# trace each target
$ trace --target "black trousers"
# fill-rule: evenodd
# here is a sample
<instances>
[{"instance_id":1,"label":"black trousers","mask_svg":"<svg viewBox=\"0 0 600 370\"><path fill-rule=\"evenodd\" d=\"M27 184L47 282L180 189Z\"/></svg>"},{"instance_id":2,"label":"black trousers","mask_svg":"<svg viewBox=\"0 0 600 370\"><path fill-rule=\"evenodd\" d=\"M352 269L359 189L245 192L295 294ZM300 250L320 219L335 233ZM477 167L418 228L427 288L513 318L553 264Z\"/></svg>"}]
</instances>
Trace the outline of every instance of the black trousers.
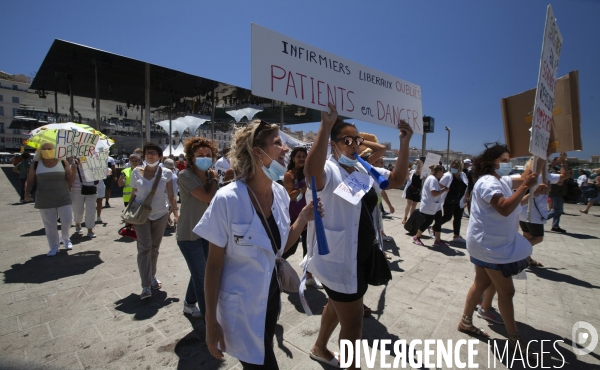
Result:
<instances>
[{"instance_id":1,"label":"black trousers","mask_svg":"<svg viewBox=\"0 0 600 370\"><path fill-rule=\"evenodd\" d=\"M453 229L454 235L460 235L461 224L462 220L463 208L461 208L459 203L451 203L445 202L443 206L443 215L441 223L443 224L449 221L453 218Z\"/></svg>"},{"instance_id":2,"label":"black trousers","mask_svg":"<svg viewBox=\"0 0 600 370\"><path fill-rule=\"evenodd\" d=\"M275 271L274 271L272 275L273 276L269 290L269 298L268 298L266 315L264 337L264 347L265 351L264 364L260 365L247 363L240 360L240 362L245 370L259 370L257 369L266 370L277 370L279 369L274 352L273 343L279 310L280 300L280 293Z\"/></svg>"},{"instance_id":3,"label":"black trousers","mask_svg":"<svg viewBox=\"0 0 600 370\"><path fill-rule=\"evenodd\" d=\"M425 219L419 228L419 230L423 232L424 231L433 223L433 228L434 232L439 232L441 231L442 219L442 212L441 210L435 213L435 215L431 215L422 213L425 218Z\"/></svg>"}]
</instances>

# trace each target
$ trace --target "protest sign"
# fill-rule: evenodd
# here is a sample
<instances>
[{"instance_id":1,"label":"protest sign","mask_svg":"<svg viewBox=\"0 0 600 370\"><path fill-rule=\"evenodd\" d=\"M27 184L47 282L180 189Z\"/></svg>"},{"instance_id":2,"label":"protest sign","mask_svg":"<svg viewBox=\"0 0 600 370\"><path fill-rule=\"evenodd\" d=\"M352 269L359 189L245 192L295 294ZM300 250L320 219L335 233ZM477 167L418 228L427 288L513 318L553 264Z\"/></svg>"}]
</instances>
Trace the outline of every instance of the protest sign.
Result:
<instances>
[{"instance_id":1,"label":"protest sign","mask_svg":"<svg viewBox=\"0 0 600 370\"><path fill-rule=\"evenodd\" d=\"M93 155L96 151L96 145L99 139L99 136L94 134L81 131L69 130L58 130L56 137L56 158L61 159L71 157L81 157Z\"/></svg>"},{"instance_id":2,"label":"protest sign","mask_svg":"<svg viewBox=\"0 0 600 370\"><path fill-rule=\"evenodd\" d=\"M100 150L102 151L92 153L94 155L84 156L80 158L81 165L83 169L82 178L83 176L84 181L90 182L98 180L102 180L106 178L107 174L108 160L109 152L106 150Z\"/></svg>"},{"instance_id":3,"label":"protest sign","mask_svg":"<svg viewBox=\"0 0 600 370\"><path fill-rule=\"evenodd\" d=\"M531 131L529 150L530 153L541 158L546 158L550 138L552 123L552 111L554 106L555 90L555 84L557 77L558 68L563 39L558 28L552 9L551 5L548 5L544 34L536 95L533 113L533 121Z\"/></svg>"},{"instance_id":4,"label":"protest sign","mask_svg":"<svg viewBox=\"0 0 600 370\"><path fill-rule=\"evenodd\" d=\"M567 75L560 77L556 82L552 126L549 144L549 152L554 153L582 150L580 109L578 71L572 71ZM505 141L513 157L524 156L529 156L529 142L533 108L532 102L535 100L536 90L535 88L516 95L500 99L503 118Z\"/></svg>"},{"instance_id":5,"label":"protest sign","mask_svg":"<svg viewBox=\"0 0 600 370\"><path fill-rule=\"evenodd\" d=\"M426 156L421 173L421 177L424 178L430 175L430 166L439 164L441 157L441 155L429 152Z\"/></svg>"},{"instance_id":6,"label":"protest sign","mask_svg":"<svg viewBox=\"0 0 600 370\"><path fill-rule=\"evenodd\" d=\"M420 86L359 64L252 23L252 94L323 111L329 111L328 103L335 104L340 115L390 127L397 127L400 120L404 120L411 125L415 133L423 134L421 91Z\"/></svg>"}]
</instances>

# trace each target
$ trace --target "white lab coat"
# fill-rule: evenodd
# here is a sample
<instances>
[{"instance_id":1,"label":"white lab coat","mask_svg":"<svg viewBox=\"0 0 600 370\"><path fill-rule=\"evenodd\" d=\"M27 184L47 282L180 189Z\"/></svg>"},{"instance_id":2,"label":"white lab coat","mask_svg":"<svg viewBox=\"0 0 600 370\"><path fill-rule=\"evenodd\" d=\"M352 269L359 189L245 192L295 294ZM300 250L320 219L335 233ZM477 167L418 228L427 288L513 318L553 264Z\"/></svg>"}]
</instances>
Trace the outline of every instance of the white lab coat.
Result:
<instances>
[{"instance_id":1,"label":"white lab coat","mask_svg":"<svg viewBox=\"0 0 600 370\"><path fill-rule=\"evenodd\" d=\"M310 260L308 271L314 274L329 288L337 292L348 294L353 294L357 292L357 253L358 229L361 211L361 201L357 205L353 205L339 196L333 193L340 183L349 175L332 156L325 162L326 181L324 187L318 194L325 210L323 221L324 229L330 253L326 255L319 255L315 235L314 221L309 222L308 229L308 250L302 265L306 264ZM373 167L388 180L390 172L385 169ZM356 167L363 173L368 173L361 164L357 162ZM307 192L307 201L312 201L312 192ZM375 190L379 193L378 184L374 183ZM380 231L376 228L376 234Z\"/></svg>"},{"instance_id":2,"label":"white lab coat","mask_svg":"<svg viewBox=\"0 0 600 370\"><path fill-rule=\"evenodd\" d=\"M246 185L243 181L236 181L220 189L216 194L194 231L198 235L219 247L225 248L225 257L217 308L217 320L223 329L226 353L242 361L254 364L264 364L264 334L267 302L270 284L275 264L275 258L270 239L251 202ZM280 185L273 181L272 188L274 197L272 211L278 226L283 249L287 241L290 227L289 208L290 200L286 190Z\"/></svg>"}]
</instances>

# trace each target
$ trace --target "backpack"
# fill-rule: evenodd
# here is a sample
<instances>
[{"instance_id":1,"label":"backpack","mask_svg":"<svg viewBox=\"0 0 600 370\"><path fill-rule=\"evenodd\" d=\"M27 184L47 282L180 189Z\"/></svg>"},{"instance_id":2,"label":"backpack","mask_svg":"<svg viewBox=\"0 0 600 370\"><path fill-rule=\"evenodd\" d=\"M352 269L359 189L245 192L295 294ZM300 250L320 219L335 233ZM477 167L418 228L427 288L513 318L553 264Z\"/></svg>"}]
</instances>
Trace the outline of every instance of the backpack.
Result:
<instances>
[{"instance_id":1,"label":"backpack","mask_svg":"<svg viewBox=\"0 0 600 370\"><path fill-rule=\"evenodd\" d=\"M408 231L409 235L412 236L416 235L420 226L421 226L425 219L425 217L417 208L408 219L404 226L405 230Z\"/></svg>"}]
</instances>

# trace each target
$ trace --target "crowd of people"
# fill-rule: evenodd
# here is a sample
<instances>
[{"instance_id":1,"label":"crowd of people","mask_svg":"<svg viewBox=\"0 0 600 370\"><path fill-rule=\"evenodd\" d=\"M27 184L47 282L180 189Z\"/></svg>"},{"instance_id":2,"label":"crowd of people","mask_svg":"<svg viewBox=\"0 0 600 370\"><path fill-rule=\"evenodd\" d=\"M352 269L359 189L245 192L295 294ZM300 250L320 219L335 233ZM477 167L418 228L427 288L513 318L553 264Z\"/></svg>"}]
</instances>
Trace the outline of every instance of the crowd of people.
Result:
<instances>
[{"instance_id":1,"label":"crowd of people","mask_svg":"<svg viewBox=\"0 0 600 370\"><path fill-rule=\"evenodd\" d=\"M310 150L303 147L289 148L282 142L278 126L258 119L237 129L230 146L219 153L213 141L195 136L186 141L183 155L164 157L161 147L151 142L134 151L117 179L114 160L108 160L105 180L87 182L79 159L56 160L54 143L44 143L31 161L27 152L14 170L21 178L21 202L34 201L41 214L49 247L48 257L56 255L61 244L72 250L68 227L62 227L60 236L57 225L75 225L76 233L83 233L84 225L89 238L95 237L94 224L101 221L102 208L109 207L113 182L123 189L123 203L128 211L148 207L148 214L138 222L126 222L118 234L135 239L142 300L152 297L153 291L164 287L157 276L160 247L166 228L174 228L178 246L190 272L182 312L206 324L206 344L213 357L222 358L224 352L238 359L244 369L278 369L272 342L281 307L286 261L302 244L302 285L325 290L328 300L322 311L318 337L308 352L313 360L339 368L338 354L328 348L332 334L339 324L339 338L354 342L362 338L363 319L370 310L362 301L372 280L375 258L384 250L384 241L392 239L383 230L383 202L393 214L395 210L386 193L370 175L365 162L389 183L390 190L404 186L405 208L402 221L416 245L425 247L424 236L432 239L434 249L465 244L476 273L456 329L484 339L489 335L473 323L474 312L482 319L506 325L509 346L523 345L513 314L514 278L527 268L544 266L532 258L533 246L543 242L545 221L553 219L551 231L564 233L559 224L569 180L573 179L563 152L547 165L545 160L530 161L522 174L511 176L510 152L506 146L494 142L475 158L424 168L420 159L409 165L409 145L413 130L405 121L398 124L400 153L393 167L385 169L382 158L386 148L375 137L340 119L334 105L329 105L330 112L321 114L321 125ZM590 184L584 172L578 179L586 214L599 195L588 188L600 188L600 175ZM350 198L341 195L339 189L358 183L366 189ZM330 253L321 254L318 236L323 231ZM452 237L442 237L442 226L452 220ZM462 221L468 220L467 233L461 235ZM312 190L319 192L315 211ZM321 218L323 228L318 230L315 214ZM497 295L499 312L491 304Z\"/></svg>"}]
</instances>

